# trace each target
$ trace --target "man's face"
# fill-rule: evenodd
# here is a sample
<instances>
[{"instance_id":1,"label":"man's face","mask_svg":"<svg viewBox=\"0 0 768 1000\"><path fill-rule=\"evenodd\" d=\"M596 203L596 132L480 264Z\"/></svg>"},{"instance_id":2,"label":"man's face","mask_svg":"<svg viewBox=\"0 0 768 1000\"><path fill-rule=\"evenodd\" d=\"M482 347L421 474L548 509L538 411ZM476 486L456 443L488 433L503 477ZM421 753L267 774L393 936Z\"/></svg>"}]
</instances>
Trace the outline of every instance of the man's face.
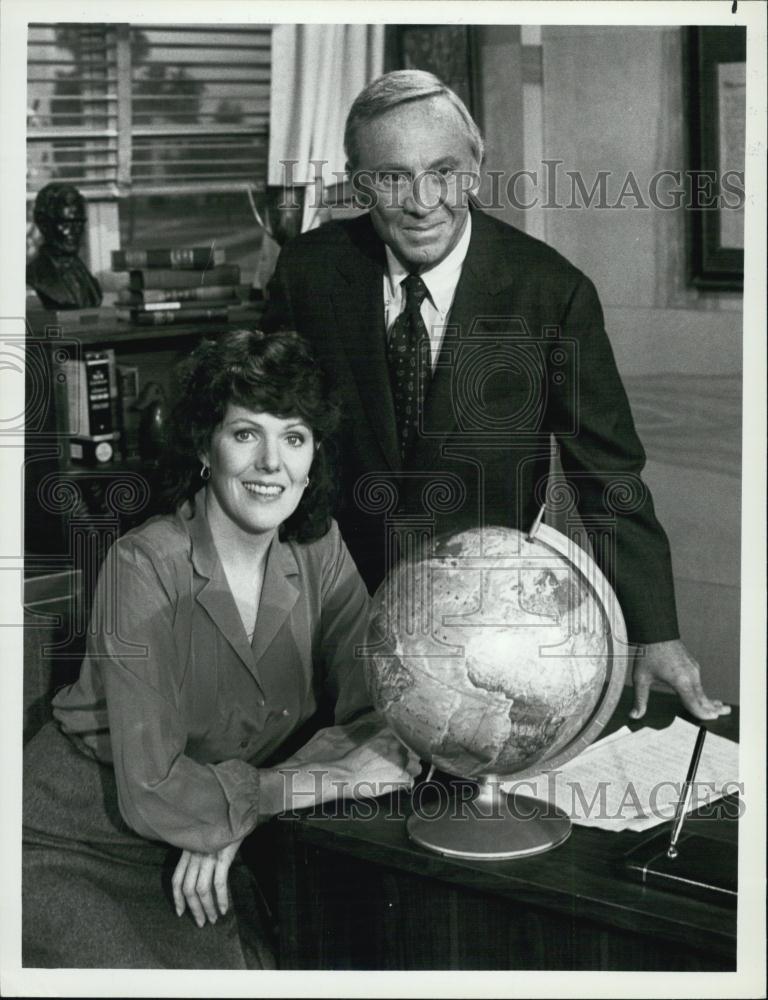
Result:
<instances>
[{"instance_id":1,"label":"man's face","mask_svg":"<svg viewBox=\"0 0 768 1000\"><path fill-rule=\"evenodd\" d=\"M394 108L358 128L356 136L359 162L353 167L359 174L360 187L374 200L371 215L375 230L404 266L411 270L427 270L442 261L458 243L465 225L468 211L468 190L474 190L479 167L472 152L465 124L447 98L437 97L410 102Z\"/></svg>"}]
</instances>

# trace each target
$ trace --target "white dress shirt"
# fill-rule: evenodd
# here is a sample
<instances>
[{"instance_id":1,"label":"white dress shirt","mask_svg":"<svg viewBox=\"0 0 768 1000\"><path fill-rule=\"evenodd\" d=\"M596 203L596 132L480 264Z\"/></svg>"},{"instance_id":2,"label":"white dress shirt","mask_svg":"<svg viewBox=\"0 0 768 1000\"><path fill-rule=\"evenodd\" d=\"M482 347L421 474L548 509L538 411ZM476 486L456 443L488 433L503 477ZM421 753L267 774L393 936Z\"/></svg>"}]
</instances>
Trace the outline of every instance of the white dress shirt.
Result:
<instances>
[{"instance_id":1,"label":"white dress shirt","mask_svg":"<svg viewBox=\"0 0 768 1000\"><path fill-rule=\"evenodd\" d=\"M430 338L432 371L434 372L444 335L445 328L468 249L471 236L471 216L468 212L464 230L457 244L447 257L432 268L420 274L428 293L421 306L421 313ZM383 279L383 291L386 329L388 338L395 321L405 306L405 291L401 284L410 272L400 263L388 246L386 247L388 270Z\"/></svg>"}]
</instances>

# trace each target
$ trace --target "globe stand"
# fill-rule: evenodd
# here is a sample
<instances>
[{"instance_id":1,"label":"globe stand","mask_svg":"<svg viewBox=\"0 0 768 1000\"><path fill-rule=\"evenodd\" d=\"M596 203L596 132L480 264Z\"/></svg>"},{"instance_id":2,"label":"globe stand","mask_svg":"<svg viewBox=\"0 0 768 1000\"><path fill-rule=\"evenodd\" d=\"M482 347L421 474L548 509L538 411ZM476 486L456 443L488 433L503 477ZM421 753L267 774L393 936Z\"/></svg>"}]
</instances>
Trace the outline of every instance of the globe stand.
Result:
<instances>
[{"instance_id":1,"label":"globe stand","mask_svg":"<svg viewBox=\"0 0 768 1000\"><path fill-rule=\"evenodd\" d=\"M434 813L423 806L418 806L407 822L407 830L411 839L428 849L447 856L488 860L500 860L533 855L551 850L566 840L571 833L571 821L565 812L551 803L526 796L507 794L501 790L501 776L486 775L479 779L479 785L471 798L457 797L447 803L443 797Z\"/></svg>"}]
</instances>

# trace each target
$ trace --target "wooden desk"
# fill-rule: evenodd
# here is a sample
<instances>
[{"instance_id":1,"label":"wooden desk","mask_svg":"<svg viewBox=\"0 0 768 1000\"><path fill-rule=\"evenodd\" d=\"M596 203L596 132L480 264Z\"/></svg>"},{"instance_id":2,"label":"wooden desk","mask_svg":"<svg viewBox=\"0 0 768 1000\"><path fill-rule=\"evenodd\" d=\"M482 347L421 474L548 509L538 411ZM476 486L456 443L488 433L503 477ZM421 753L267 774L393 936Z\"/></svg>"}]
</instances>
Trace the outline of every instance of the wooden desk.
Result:
<instances>
[{"instance_id":1,"label":"wooden desk","mask_svg":"<svg viewBox=\"0 0 768 1000\"><path fill-rule=\"evenodd\" d=\"M451 859L426 851L408 839L403 821L409 806L408 797L384 803L369 820L337 816L278 821L278 841L284 846L276 895L282 969L393 969L674 970L734 970L736 949L736 910L646 888L619 877L615 867L620 856L647 834L615 833L575 826L569 841L547 854L500 863ZM735 848L737 804L729 799L725 807L731 818L689 817L690 826ZM671 722L678 704L674 697L654 692L646 722L660 729ZM627 689L606 733L627 724L632 690ZM735 740L738 735L737 711L714 725L712 730Z\"/></svg>"}]
</instances>

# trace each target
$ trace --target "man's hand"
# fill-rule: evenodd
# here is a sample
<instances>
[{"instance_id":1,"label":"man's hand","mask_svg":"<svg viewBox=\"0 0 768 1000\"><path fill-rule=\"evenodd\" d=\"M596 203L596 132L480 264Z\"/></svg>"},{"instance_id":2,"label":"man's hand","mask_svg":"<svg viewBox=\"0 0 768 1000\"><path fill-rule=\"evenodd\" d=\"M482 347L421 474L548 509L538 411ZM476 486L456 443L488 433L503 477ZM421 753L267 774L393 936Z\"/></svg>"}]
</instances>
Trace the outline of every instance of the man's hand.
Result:
<instances>
[{"instance_id":1,"label":"man's hand","mask_svg":"<svg viewBox=\"0 0 768 1000\"><path fill-rule=\"evenodd\" d=\"M215 925L218 915L216 906L223 917L229 909L228 872L242 840L238 840L215 853L207 854L184 850L176 867L172 880L173 895L177 915L181 917L187 904L198 927L202 928L207 919Z\"/></svg>"},{"instance_id":2,"label":"man's hand","mask_svg":"<svg viewBox=\"0 0 768 1000\"><path fill-rule=\"evenodd\" d=\"M631 718L638 719L644 715L647 707L650 686L653 681L661 681L673 688L677 693L686 709L693 715L702 720L711 720L730 713L731 709L720 701L710 699L702 689L699 665L687 650L680 639L641 646L636 655L633 674L634 688L634 707L629 713Z\"/></svg>"}]
</instances>

